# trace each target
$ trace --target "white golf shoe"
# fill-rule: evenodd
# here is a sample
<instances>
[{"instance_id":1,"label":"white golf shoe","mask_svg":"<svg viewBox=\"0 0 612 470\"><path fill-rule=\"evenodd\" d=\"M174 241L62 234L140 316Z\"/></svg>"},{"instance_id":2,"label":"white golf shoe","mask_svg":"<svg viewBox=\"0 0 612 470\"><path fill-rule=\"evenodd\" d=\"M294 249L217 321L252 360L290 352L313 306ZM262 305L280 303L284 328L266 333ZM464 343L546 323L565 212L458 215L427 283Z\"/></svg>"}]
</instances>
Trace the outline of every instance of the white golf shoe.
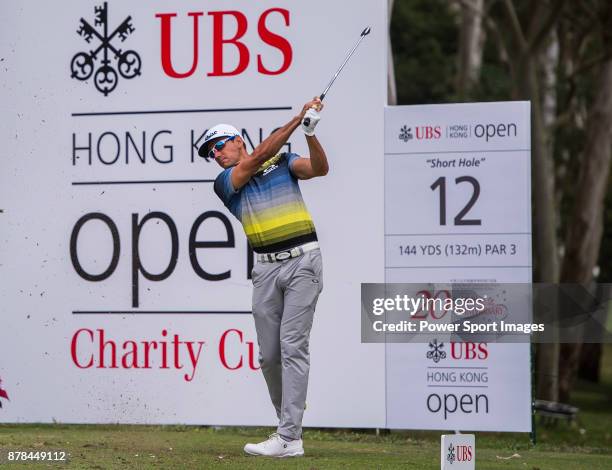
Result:
<instances>
[{"instance_id":1,"label":"white golf shoe","mask_svg":"<svg viewBox=\"0 0 612 470\"><path fill-rule=\"evenodd\" d=\"M277 458L304 456L303 443L302 439L294 440L288 442L284 440L276 433L270 435L267 440L257 444L249 443L245 445L244 450L247 454L260 456L279 457Z\"/></svg>"}]
</instances>

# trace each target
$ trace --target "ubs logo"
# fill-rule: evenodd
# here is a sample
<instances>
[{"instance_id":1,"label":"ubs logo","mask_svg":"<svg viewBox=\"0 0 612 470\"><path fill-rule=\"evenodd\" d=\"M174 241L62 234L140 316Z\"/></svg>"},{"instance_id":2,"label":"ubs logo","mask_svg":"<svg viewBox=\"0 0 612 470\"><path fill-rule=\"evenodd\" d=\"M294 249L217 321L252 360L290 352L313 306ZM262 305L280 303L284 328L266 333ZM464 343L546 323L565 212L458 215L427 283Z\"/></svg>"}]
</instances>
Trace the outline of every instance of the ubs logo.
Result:
<instances>
[{"instance_id":1,"label":"ubs logo","mask_svg":"<svg viewBox=\"0 0 612 470\"><path fill-rule=\"evenodd\" d=\"M400 140L406 143L414 138L417 140L439 140L442 136L442 130L441 126L437 125L422 125L411 127L406 126L408 125L403 125L398 136Z\"/></svg>"},{"instance_id":2,"label":"ubs logo","mask_svg":"<svg viewBox=\"0 0 612 470\"><path fill-rule=\"evenodd\" d=\"M455 462L471 462L474 454L472 446L468 445L457 445L455 446L451 443L448 448L446 455L446 459L451 465Z\"/></svg>"},{"instance_id":3,"label":"ubs logo","mask_svg":"<svg viewBox=\"0 0 612 470\"><path fill-rule=\"evenodd\" d=\"M129 16L111 32L109 32L108 9L107 1L101 6L95 6L94 11L94 27L82 17L80 21L80 26L77 32L87 43L91 43L94 37L99 44L96 49L85 52L79 52L72 57L71 64L71 77L81 81L86 81L93 75L95 88L106 96L116 88L120 76L126 79L131 79L141 74L141 60L139 54L133 50L123 51L113 45L113 40L125 41L134 31L131 15ZM94 70L97 65L98 67L94 75Z\"/></svg>"}]
</instances>

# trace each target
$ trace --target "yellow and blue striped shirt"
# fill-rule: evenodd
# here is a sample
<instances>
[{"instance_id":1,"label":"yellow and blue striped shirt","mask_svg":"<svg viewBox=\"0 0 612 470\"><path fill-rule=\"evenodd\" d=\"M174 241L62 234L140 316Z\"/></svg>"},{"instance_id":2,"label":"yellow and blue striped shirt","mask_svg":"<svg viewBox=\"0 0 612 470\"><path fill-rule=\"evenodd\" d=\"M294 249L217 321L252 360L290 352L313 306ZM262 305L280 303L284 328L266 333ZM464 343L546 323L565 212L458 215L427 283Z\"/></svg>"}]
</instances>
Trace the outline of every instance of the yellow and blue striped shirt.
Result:
<instances>
[{"instance_id":1,"label":"yellow and blue striped shirt","mask_svg":"<svg viewBox=\"0 0 612 470\"><path fill-rule=\"evenodd\" d=\"M226 169L217 176L214 185L215 192L234 216L242 223L246 235L254 251L264 253L283 251L308 242L317 240L314 224L303 200L297 179L291 171L291 165L299 156L293 153L282 153L265 162L245 186L235 191L231 181L231 173L234 167Z\"/></svg>"}]
</instances>

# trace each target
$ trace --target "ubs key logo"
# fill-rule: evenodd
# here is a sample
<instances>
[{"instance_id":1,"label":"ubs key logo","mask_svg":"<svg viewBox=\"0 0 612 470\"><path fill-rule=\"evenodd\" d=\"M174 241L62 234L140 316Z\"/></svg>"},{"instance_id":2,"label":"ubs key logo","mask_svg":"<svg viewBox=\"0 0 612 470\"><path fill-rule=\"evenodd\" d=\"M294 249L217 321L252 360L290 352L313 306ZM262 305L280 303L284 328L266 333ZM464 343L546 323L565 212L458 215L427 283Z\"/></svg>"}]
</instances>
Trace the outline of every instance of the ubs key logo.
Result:
<instances>
[{"instance_id":1,"label":"ubs key logo","mask_svg":"<svg viewBox=\"0 0 612 470\"><path fill-rule=\"evenodd\" d=\"M405 125L400 129L399 138L399 139L405 142L407 142L413 138L412 132L411 128L410 128Z\"/></svg>"},{"instance_id":2,"label":"ubs key logo","mask_svg":"<svg viewBox=\"0 0 612 470\"><path fill-rule=\"evenodd\" d=\"M451 464L453 464L456 459L455 452L455 450L453 444L450 444L447 453L447 458L446 456L447 461Z\"/></svg>"},{"instance_id":3,"label":"ubs key logo","mask_svg":"<svg viewBox=\"0 0 612 470\"><path fill-rule=\"evenodd\" d=\"M109 34L108 9L107 1L101 6L95 6L94 11L94 27L84 19L80 18L80 26L77 32L89 44L95 38L99 44L97 48L88 52L79 52L72 57L71 64L71 77L81 81L88 80L93 74L95 88L106 96L116 88L119 79L117 71L124 79L131 79L141 74L141 60L139 54L133 50L122 51L113 45L112 41L118 38L121 42L125 41L130 34L134 32L131 15L127 18ZM94 67L99 65L94 75Z\"/></svg>"},{"instance_id":4,"label":"ubs key logo","mask_svg":"<svg viewBox=\"0 0 612 470\"><path fill-rule=\"evenodd\" d=\"M444 343L438 343L436 338L431 342L429 342L429 346L430 350L426 354L427 359L433 359L434 363L438 363L441 359L445 359L447 355L445 351L443 351Z\"/></svg>"}]
</instances>

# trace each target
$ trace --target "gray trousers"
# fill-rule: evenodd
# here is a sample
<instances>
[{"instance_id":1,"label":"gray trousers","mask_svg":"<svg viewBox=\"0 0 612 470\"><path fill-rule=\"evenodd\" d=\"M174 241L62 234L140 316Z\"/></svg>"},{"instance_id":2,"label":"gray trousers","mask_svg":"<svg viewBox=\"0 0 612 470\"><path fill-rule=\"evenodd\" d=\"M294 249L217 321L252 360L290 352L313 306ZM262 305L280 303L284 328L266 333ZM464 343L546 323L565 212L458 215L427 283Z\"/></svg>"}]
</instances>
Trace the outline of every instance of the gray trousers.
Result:
<instances>
[{"instance_id":1,"label":"gray trousers","mask_svg":"<svg viewBox=\"0 0 612 470\"><path fill-rule=\"evenodd\" d=\"M282 436L294 439L301 439L302 421L307 391L309 368L309 339L316 303L323 287L322 278L322 262L320 250L314 249L294 258L278 262L257 263L252 271L253 285L253 313L259 347L259 360L279 422L277 432Z\"/></svg>"}]
</instances>

